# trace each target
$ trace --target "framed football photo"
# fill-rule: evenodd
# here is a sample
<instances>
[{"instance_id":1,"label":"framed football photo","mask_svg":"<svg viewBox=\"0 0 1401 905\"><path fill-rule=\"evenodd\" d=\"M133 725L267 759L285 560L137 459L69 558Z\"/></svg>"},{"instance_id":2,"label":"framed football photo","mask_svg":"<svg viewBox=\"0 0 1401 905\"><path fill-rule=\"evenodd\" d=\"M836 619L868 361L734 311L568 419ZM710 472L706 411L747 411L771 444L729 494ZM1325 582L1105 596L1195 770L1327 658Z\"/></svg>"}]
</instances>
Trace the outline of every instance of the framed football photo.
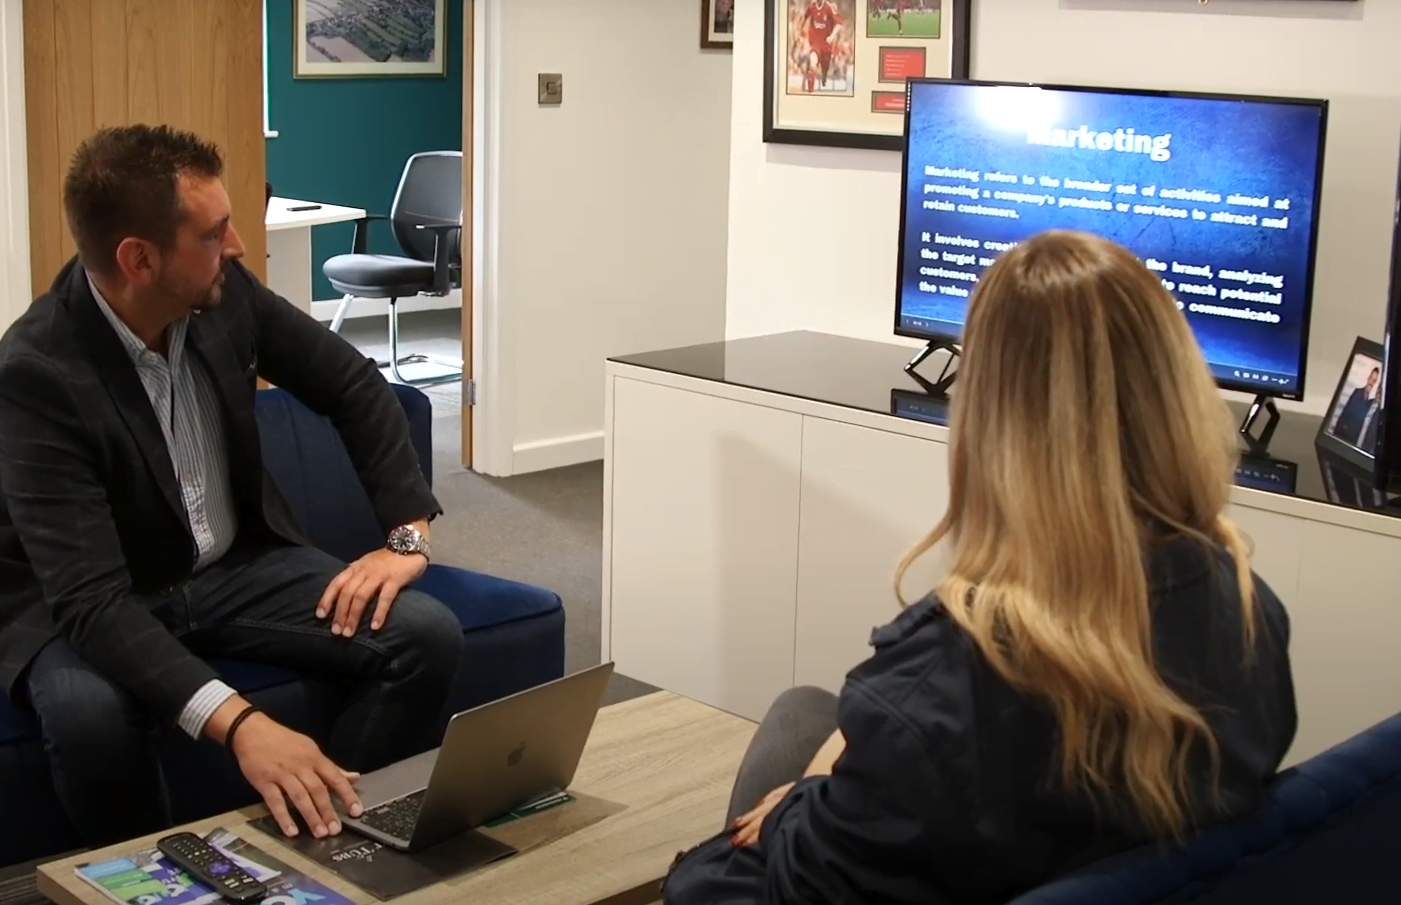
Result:
<instances>
[{"instance_id":1,"label":"framed football photo","mask_svg":"<svg viewBox=\"0 0 1401 905\"><path fill-rule=\"evenodd\" d=\"M765 0L765 69L763 135L765 142L895 150L902 148L906 102L905 85L907 78L969 78L972 0Z\"/></svg>"}]
</instances>

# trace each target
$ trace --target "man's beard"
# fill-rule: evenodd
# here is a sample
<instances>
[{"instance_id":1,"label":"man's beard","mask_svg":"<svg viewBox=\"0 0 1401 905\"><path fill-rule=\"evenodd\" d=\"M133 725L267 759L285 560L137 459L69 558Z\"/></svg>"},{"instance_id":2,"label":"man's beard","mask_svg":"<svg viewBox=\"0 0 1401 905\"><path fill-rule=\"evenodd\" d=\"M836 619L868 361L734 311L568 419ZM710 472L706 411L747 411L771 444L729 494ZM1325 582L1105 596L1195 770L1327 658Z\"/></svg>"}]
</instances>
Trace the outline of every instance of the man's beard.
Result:
<instances>
[{"instance_id":1,"label":"man's beard","mask_svg":"<svg viewBox=\"0 0 1401 905\"><path fill-rule=\"evenodd\" d=\"M197 291L188 284L177 279L172 275L163 275L158 280L155 290L162 299L161 308L169 307L177 311L197 314L218 307L222 299L222 289L223 277L221 272L216 277L214 282Z\"/></svg>"},{"instance_id":2,"label":"man's beard","mask_svg":"<svg viewBox=\"0 0 1401 905\"><path fill-rule=\"evenodd\" d=\"M191 312L198 313L210 310L218 307L222 300L221 288L217 285L212 287L198 300L190 306Z\"/></svg>"},{"instance_id":3,"label":"man's beard","mask_svg":"<svg viewBox=\"0 0 1401 905\"><path fill-rule=\"evenodd\" d=\"M223 281L221 276L217 282L206 289L204 293L189 306L190 310L194 313L204 312L218 307L222 300L221 286Z\"/></svg>"}]
</instances>

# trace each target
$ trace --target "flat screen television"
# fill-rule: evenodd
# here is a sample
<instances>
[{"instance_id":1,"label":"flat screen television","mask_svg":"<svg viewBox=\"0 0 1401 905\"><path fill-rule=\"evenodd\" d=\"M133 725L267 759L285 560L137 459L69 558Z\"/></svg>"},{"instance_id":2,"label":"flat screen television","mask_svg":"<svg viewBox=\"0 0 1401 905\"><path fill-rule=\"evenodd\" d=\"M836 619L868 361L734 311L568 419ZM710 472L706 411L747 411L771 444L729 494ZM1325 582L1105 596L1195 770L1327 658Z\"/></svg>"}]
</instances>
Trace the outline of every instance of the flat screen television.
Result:
<instances>
[{"instance_id":1,"label":"flat screen television","mask_svg":"<svg viewBox=\"0 0 1401 905\"><path fill-rule=\"evenodd\" d=\"M980 275L1001 251L1047 229L1075 229L1102 235L1127 247L1159 275L1185 313L1219 386L1268 398L1302 399L1304 389L1328 103L1318 100L911 78L907 88L895 333L952 349L961 336L967 304Z\"/></svg>"}]
</instances>

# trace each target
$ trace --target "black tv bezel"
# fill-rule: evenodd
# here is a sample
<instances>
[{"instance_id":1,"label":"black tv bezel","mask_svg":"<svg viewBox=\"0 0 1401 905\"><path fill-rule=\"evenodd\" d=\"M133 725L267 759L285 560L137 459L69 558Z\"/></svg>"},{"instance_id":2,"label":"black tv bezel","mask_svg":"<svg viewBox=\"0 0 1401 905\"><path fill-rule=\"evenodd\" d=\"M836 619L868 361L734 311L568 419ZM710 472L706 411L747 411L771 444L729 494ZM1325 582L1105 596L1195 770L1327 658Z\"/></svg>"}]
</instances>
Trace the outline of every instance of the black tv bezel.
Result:
<instances>
[{"instance_id":1,"label":"black tv bezel","mask_svg":"<svg viewBox=\"0 0 1401 905\"><path fill-rule=\"evenodd\" d=\"M1401 163L1399 163L1396 193L1393 204L1393 236L1386 319L1384 325L1380 413L1383 420L1378 435L1378 445L1374 451L1373 472L1373 483L1384 492L1393 493L1401 492L1401 417L1397 417L1396 407L1401 401L1401 290ZM1398 460L1393 468L1393 460Z\"/></svg>"},{"instance_id":2,"label":"black tv bezel","mask_svg":"<svg viewBox=\"0 0 1401 905\"><path fill-rule=\"evenodd\" d=\"M1316 107L1320 115L1317 163L1314 179L1313 215L1309 240L1306 282L1302 315L1296 390L1287 393L1269 392L1257 384L1214 378L1221 389L1294 401L1302 401L1305 392L1317 263L1317 252L1327 138L1329 99L1133 88L971 79L945 79L925 77L907 79L904 130L905 139L901 154L901 171L899 223L894 302L894 335L931 342L959 342L961 337L933 331L910 330L901 325L901 291L905 267L907 199L909 175L909 135L912 91L915 84L939 84L975 87L1016 87L1058 91L1180 99L1195 99Z\"/></svg>"}]
</instances>

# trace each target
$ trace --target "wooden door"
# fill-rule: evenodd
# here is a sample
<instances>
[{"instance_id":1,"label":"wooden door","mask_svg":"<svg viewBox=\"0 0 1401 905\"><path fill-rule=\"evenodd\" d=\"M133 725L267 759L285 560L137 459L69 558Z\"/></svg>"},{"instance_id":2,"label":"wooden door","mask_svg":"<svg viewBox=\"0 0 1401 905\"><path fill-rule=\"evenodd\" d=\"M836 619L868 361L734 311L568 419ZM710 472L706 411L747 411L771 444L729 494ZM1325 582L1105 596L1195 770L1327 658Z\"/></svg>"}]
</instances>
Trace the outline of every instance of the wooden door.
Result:
<instances>
[{"instance_id":1,"label":"wooden door","mask_svg":"<svg viewBox=\"0 0 1401 905\"><path fill-rule=\"evenodd\" d=\"M245 264L262 279L266 270L266 233L264 223L265 150L262 123L262 0L24 0L23 21L32 280L36 296L47 288L57 271L75 252L62 212L61 183L71 155L82 140L100 127L140 123L167 124L194 132L218 145L225 157L225 177L239 231L248 248Z\"/></svg>"}]
</instances>

